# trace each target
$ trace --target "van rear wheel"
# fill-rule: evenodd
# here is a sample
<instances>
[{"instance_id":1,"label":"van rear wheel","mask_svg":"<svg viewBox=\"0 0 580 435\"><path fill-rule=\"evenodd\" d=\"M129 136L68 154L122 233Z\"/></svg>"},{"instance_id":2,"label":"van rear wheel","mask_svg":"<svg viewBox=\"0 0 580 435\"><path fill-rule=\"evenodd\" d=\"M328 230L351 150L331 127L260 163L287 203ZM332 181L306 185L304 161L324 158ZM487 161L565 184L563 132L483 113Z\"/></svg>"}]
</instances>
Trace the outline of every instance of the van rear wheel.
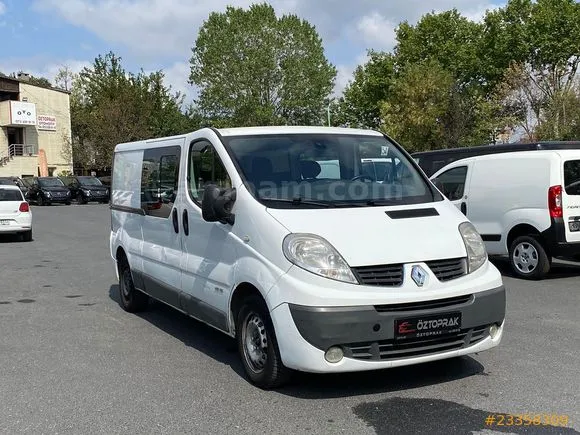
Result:
<instances>
[{"instance_id":1,"label":"van rear wheel","mask_svg":"<svg viewBox=\"0 0 580 435\"><path fill-rule=\"evenodd\" d=\"M511 244L509 253L510 263L513 270L517 276L526 279L532 279L536 280L544 278L550 270L551 266L550 258L542 244L533 236L527 235L518 237Z\"/></svg>"},{"instance_id":2,"label":"van rear wheel","mask_svg":"<svg viewBox=\"0 0 580 435\"><path fill-rule=\"evenodd\" d=\"M135 288L130 268L127 260L123 259L120 264L119 277L119 285L120 303L123 309L128 312L134 313L142 311L147 308L149 301L149 297L145 294Z\"/></svg>"},{"instance_id":3,"label":"van rear wheel","mask_svg":"<svg viewBox=\"0 0 580 435\"><path fill-rule=\"evenodd\" d=\"M263 389L271 389L281 386L288 380L290 371L282 363L272 322L265 304L259 297L253 295L246 298L242 303L236 318L236 338L239 352L246 373L253 384Z\"/></svg>"}]
</instances>

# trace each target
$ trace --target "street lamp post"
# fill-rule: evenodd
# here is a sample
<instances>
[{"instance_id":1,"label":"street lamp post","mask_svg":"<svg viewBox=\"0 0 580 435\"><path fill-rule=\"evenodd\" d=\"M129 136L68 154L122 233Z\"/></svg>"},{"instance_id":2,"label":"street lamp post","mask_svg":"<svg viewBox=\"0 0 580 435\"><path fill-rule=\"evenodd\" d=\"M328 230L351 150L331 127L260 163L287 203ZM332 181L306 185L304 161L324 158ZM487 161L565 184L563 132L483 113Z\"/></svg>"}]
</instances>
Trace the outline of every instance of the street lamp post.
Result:
<instances>
[{"instance_id":1,"label":"street lamp post","mask_svg":"<svg viewBox=\"0 0 580 435\"><path fill-rule=\"evenodd\" d=\"M330 107L333 102L335 99L336 98L332 98L329 102L327 107L327 111L328 125L330 128L331 124Z\"/></svg>"}]
</instances>

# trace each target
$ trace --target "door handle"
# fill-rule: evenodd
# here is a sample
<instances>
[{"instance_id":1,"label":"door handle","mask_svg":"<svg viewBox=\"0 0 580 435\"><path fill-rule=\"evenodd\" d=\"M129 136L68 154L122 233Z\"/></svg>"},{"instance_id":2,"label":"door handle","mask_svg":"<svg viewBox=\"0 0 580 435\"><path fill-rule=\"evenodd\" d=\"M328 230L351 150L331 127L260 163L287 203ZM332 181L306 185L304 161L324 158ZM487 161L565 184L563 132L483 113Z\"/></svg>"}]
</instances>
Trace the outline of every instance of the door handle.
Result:
<instances>
[{"instance_id":1,"label":"door handle","mask_svg":"<svg viewBox=\"0 0 580 435\"><path fill-rule=\"evenodd\" d=\"M178 209L174 208L172 213L172 217L173 225L175 233L177 233L179 232L178 215L177 210Z\"/></svg>"},{"instance_id":2,"label":"door handle","mask_svg":"<svg viewBox=\"0 0 580 435\"><path fill-rule=\"evenodd\" d=\"M462 202L460 208L461 206L461 211L466 217L467 215L467 206L465 202Z\"/></svg>"},{"instance_id":3,"label":"door handle","mask_svg":"<svg viewBox=\"0 0 580 435\"><path fill-rule=\"evenodd\" d=\"M189 234L188 218L188 214L187 209L184 209L182 215L182 223L184 232L187 237Z\"/></svg>"}]
</instances>

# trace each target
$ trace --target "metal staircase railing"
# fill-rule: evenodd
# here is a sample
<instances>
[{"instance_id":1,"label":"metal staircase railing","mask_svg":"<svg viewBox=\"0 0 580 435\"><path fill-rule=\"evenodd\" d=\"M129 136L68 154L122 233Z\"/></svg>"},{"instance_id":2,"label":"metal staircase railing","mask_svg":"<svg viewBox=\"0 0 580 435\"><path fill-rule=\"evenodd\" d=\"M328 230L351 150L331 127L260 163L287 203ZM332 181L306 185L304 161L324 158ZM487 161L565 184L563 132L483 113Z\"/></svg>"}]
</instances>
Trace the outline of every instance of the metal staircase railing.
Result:
<instances>
[{"instance_id":1,"label":"metal staircase railing","mask_svg":"<svg viewBox=\"0 0 580 435\"><path fill-rule=\"evenodd\" d=\"M21 144L10 144L6 149L0 149L0 167L5 165L16 156L32 156L33 152L33 148L31 145Z\"/></svg>"}]
</instances>

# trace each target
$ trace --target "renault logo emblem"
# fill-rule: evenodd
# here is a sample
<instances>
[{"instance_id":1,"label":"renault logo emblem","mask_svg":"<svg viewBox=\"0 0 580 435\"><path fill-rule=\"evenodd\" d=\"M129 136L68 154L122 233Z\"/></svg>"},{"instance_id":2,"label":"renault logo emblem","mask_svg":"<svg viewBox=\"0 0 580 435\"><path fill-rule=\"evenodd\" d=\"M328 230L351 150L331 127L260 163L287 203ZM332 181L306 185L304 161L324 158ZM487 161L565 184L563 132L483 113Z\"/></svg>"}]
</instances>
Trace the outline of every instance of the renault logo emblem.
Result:
<instances>
[{"instance_id":1,"label":"renault logo emblem","mask_svg":"<svg viewBox=\"0 0 580 435\"><path fill-rule=\"evenodd\" d=\"M422 287L424 284L427 278L427 272L419 265L414 265L412 268L411 273L411 277L413 280L417 285L417 286Z\"/></svg>"}]
</instances>

